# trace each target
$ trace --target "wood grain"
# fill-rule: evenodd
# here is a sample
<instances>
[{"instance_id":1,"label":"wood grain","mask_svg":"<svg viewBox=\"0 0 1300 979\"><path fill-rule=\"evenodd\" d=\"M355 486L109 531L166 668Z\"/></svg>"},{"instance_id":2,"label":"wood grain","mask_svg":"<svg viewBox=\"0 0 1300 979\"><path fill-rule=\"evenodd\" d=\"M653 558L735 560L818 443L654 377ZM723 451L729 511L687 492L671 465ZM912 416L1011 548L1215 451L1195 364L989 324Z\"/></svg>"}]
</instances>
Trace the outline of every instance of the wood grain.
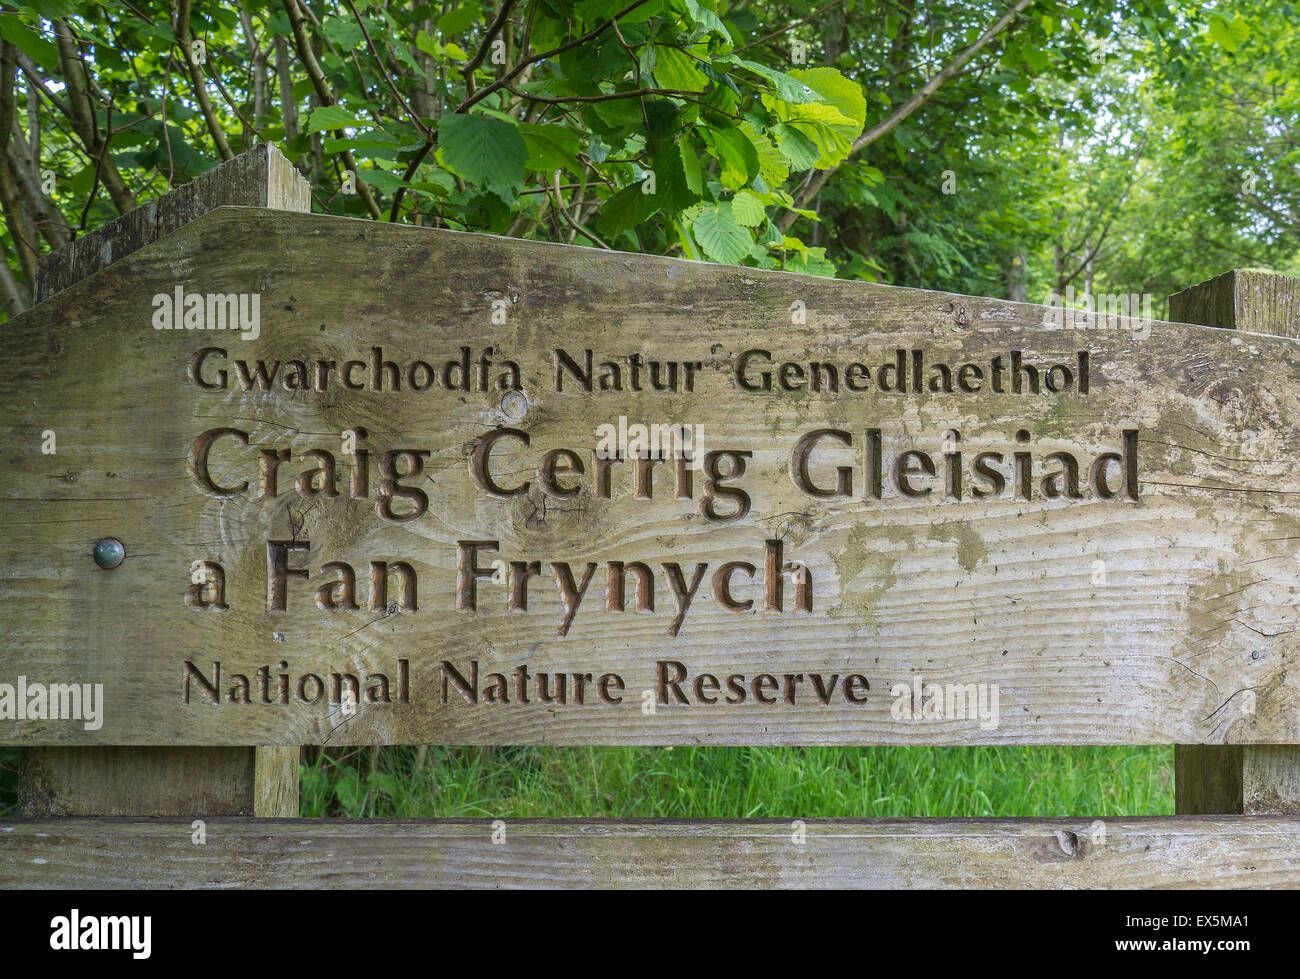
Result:
<instances>
[{"instance_id":1,"label":"wood grain","mask_svg":"<svg viewBox=\"0 0 1300 979\"><path fill-rule=\"evenodd\" d=\"M291 817L298 815L298 751L288 747L207 747L134 751L111 747L88 746L76 751L30 747L20 749L20 807L23 815L176 815L199 809L212 813ZM264 206L272 209L311 212L310 185L274 145L262 144L40 259L34 296L38 303L219 206Z\"/></svg>"},{"instance_id":2,"label":"wood grain","mask_svg":"<svg viewBox=\"0 0 1300 979\"><path fill-rule=\"evenodd\" d=\"M1175 752L1175 807L1178 814L1300 814L1300 751L1294 745L1178 745Z\"/></svg>"},{"instance_id":3,"label":"wood grain","mask_svg":"<svg viewBox=\"0 0 1300 979\"><path fill-rule=\"evenodd\" d=\"M1180 814L1300 814L1300 746L1175 745L1175 811ZM1232 270L1170 296L1170 316L1177 321L1300 339L1300 279L1256 271Z\"/></svg>"},{"instance_id":4,"label":"wood grain","mask_svg":"<svg viewBox=\"0 0 1300 979\"><path fill-rule=\"evenodd\" d=\"M1233 269L1170 296L1170 319L1176 322L1197 324L1278 336L1300 337L1300 278L1257 270Z\"/></svg>"},{"instance_id":5,"label":"wood grain","mask_svg":"<svg viewBox=\"0 0 1300 979\"><path fill-rule=\"evenodd\" d=\"M105 725L0 721L0 742L27 744L937 744L1286 743L1300 740L1300 677L1295 668L1300 539L1300 376L1296 341L1186 326L1050 329L1039 306L594 250L253 209L220 209L147 246L13 321L0 360L4 463L0 476L0 604L7 627L1 680L77 678L106 684ZM969 499L862 498L861 470L852 500L819 500L798 491L789 473L789 454L801 434L824 427L883 431L886 451L942 452L944 431L958 429L968 450L1014 448L1016 431L1029 429L1036 452L1071 451L1084 460L1120 448L1123 429L1138 429L1140 500ZM743 483L754 504L744 519L718 525L700 517L699 499L675 501L668 467L656 467L653 500L633 500L624 475L612 499L543 497L535 467L544 451L567 446L590 454L597 426L624 415L631 421L702 424L710 447L753 451ZM739 352L761 346L782 360L886 363L896 348L925 350L928 361L984 361L1013 349L1042 364L1092 357L1088 395L746 393L730 374ZM234 358L362 360L373 344L392 360L444 363L466 346L521 364L524 401L489 392L201 392L186 378L186 362L204 344L223 345ZM336 706L182 703L183 664L222 662L226 676L288 661L290 673L396 671L402 657L411 663L411 703ZM291 487L307 448L339 449L341 432L361 426L372 449L427 448L428 514L402 525L379 519L374 500L302 498ZM771 538L812 574L814 611L776 613L727 613L703 585L676 638L667 634L673 601L660 565L748 561L760 567ZM862 674L871 683L867 703L815 703L805 679L798 703L641 707L659 659L719 675ZM445 658L461 670L618 673L627 679L621 705L438 703L437 667ZM632 353L704 363L694 393L555 391L551 356L557 346L611 360ZM374 560L410 562L420 578L417 612L352 611L318 612L312 599L324 561L348 561L362 580ZM153 331L150 298L180 285L192 291L262 294L262 337ZM248 454L228 452L216 466L220 480L257 479L257 449L291 449L279 497L213 500L186 473L186 456L199 433L223 425L249 432ZM541 561L528 613L506 611L505 588L481 581L478 612L456 612L457 540L498 540L503 560ZM997 687L999 723L898 718L890 688L917 680ZM500 450L498 473L534 484L525 496L497 500L474 487L467 464L484 435L506 425L530 433L528 451ZM655 612L605 612L605 562L638 560L656 569ZM266 611L267 540L310 541L311 582L291 581L287 612ZM187 608L184 597L194 559L221 562L228 580L228 610ZM549 563L600 566L566 637ZM103 572L89 558L94 541L111 534L127 545L123 566ZM59 432L56 457L37 451L44 429ZM827 454L813 468L823 485L835 475ZM739 585L737 597L763 600L762 585ZM795 301L806 304L807 324L790 323Z\"/></svg>"},{"instance_id":6,"label":"wood grain","mask_svg":"<svg viewBox=\"0 0 1300 979\"><path fill-rule=\"evenodd\" d=\"M23 749L20 773L19 809L24 816L175 816L192 812L219 815L257 815L253 806L254 751L197 747L153 748L99 746L93 747Z\"/></svg>"},{"instance_id":7,"label":"wood grain","mask_svg":"<svg viewBox=\"0 0 1300 979\"><path fill-rule=\"evenodd\" d=\"M310 186L273 144L261 144L103 226L78 237L64 248L39 257L36 287L36 302L45 300L146 245L173 232L218 206L257 206L304 212L311 211Z\"/></svg>"},{"instance_id":8,"label":"wood grain","mask_svg":"<svg viewBox=\"0 0 1300 979\"><path fill-rule=\"evenodd\" d=\"M799 828L793 820L637 821L587 820L319 820L208 819L204 844L195 844L190 820L73 819L0 823L0 886L8 888L135 888L161 889L278 888L875 888L960 889L1087 888L1295 888L1300 881L1300 819L1278 817L1152 817L1104 819L803 820L803 843L794 842Z\"/></svg>"}]
</instances>

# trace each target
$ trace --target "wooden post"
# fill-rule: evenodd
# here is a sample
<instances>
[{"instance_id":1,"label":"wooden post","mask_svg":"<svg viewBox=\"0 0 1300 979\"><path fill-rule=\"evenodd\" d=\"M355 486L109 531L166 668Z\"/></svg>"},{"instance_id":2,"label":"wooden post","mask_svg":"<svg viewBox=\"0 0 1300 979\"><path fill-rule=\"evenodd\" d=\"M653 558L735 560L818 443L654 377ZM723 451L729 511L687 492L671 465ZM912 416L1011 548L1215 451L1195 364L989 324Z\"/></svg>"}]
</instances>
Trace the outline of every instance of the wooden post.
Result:
<instances>
[{"instance_id":1,"label":"wooden post","mask_svg":"<svg viewBox=\"0 0 1300 979\"><path fill-rule=\"evenodd\" d=\"M1175 808L1177 814L1300 814L1300 746L1176 745L1175 750ZM1300 339L1300 279L1261 271L1231 270L1169 297L1169 320Z\"/></svg>"},{"instance_id":2,"label":"wooden post","mask_svg":"<svg viewBox=\"0 0 1300 979\"><path fill-rule=\"evenodd\" d=\"M20 756L19 806L24 817L89 815L184 816L206 817L240 815L291 817L299 815L298 747L292 746L248 748L182 748L94 747L21 749ZM219 206L252 206L310 213L310 185L273 145L260 145L160 198L40 259L36 280L36 302L40 302Z\"/></svg>"}]
</instances>

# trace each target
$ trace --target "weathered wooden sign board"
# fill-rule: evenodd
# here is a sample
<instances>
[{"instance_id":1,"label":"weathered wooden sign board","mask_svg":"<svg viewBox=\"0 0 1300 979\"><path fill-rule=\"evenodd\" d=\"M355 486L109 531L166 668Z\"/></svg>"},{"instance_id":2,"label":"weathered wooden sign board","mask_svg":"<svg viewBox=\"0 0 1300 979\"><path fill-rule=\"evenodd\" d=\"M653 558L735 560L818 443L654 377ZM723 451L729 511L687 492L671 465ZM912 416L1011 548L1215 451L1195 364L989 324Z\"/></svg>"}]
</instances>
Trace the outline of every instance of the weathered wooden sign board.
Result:
<instances>
[{"instance_id":1,"label":"weathered wooden sign board","mask_svg":"<svg viewBox=\"0 0 1300 979\"><path fill-rule=\"evenodd\" d=\"M0 744L602 743L717 744L1279 743L1300 741L1300 685L1296 668L1300 583L1300 351L1293 340L1173 324L1046 322L1044 307L602 251L256 209L220 208L10 322L0 360L3 429Z\"/></svg>"}]
</instances>

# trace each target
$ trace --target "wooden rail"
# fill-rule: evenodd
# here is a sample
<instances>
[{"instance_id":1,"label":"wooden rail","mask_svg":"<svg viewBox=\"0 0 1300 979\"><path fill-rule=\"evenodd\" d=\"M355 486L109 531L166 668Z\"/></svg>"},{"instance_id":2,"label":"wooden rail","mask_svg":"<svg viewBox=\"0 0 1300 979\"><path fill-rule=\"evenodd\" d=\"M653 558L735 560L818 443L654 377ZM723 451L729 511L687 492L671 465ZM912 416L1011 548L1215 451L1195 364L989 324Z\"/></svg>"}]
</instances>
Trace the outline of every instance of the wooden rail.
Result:
<instances>
[{"instance_id":1,"label":"wooden rail","mask_svg":"<svg viewBox=\"0 0 1300 979\"><path fill-rule=\"evenodd\" d=\"M1300 481L1293 454L1300 429L1300 281L1232 271L1173 297L1170 317L1147 337L1089 332L1074 345L1039 336L1044 310L1022 304L575 249L290 213L308 209L305 185L275 149L262 147L42 262L39 306L14 324L0 360L0 413L30 445L47 426L60 434L58 462L18 454L1 502L6 676L96 677L115 706L106 726L6 720L0 739L22 746L22 819L0 824L0 888L587 887L1157 888L1296 887L1300 881L1300 685L1295 672ZM1008 403L989 394L928 410L933 433L971 417L1006 435L1026 424L1119 466L1124 479L1086 504L1025 500L934 509L901 482L877 513L846 503L809 517L806 473L761 438L847 420L794 396L764 403L763 418L733 413L736 391L719 385L681 402L753 443L755 517L741 523L778 579L790 575L790 617L741 634L727 575L707 590L683 640L652 617L621 616L578 637L552 622L462 600L464 565L452 556L490 529L509 547L576 545L552 555L556 579L590 548L622 574L627 538L689 565L749 554L707 520L594 518L583 509L486 506L478 516L426 530L417 543L443 545L421 568L459 584L422 592L425 615L371 598L376 617L343 637L301 593L266 627L268 543L302 531L357 548L353 524L279 504L243 521L186 483L179 457L212 413L191 417L181 360L146 328L150 295L174 287L180 257L204 256L205 287L226 296L258 282L269 310L285 311L267 342L279 357L321 342L327 323L361 324L384 342L416 349L433 334L491 340L485 325L467 326L466 296L512 304L515 279L527 285L515 344L535 367L558 335L580 351L597 335L621 351L654 336L666 347L694 342L703 322L720 362L784 324L792 280L822 318L798 342L834 350L865 336L899 351L923 345L954 363L983 361L1016 339L1016 358L1072 350L1079 380L1094 375L1088 400ZM297 820L298 744L1167 744L1177 741L1177 817L1100 819L678 820ZM225 406L265 442L353 424L438 435L440 472L464 472L464 449L520 412L533 412L537 440L562 422L586 432L606 416L530 375L532 401L396 409L376 401L323 421L303 399L284 399L282 424L254 394ZM513 668L526 651L535 676L617 675L625 699L494 703L467 680L437 704L438 679L472 673L472 656ZM922 675L938 683L1000 690L1001 715L990 725L890 709ZM347 670L392 677L402 697L331 705L302 691L333 669L299 660L346 644ZM228 559L237 606L179 601L190 556L166 550L180 541ZM282 655L293 652L301 702L242 701L237 692ZM722 705L715 677L677 676L682 650L711 653L753 696ZM808 579L839 585L840 604L809 628L793 605ZM114 573L89 564L95 540L127 538L131 561ZM412 532L386 525L370 532L374 554L403 554ZM379 274L390 315L376 313L354 283ZM431 483L433 512L454 513L467 494ZM621 310L621 333L592 320L591 310ZM894 437L923 440L927 429L912 419ZM626 402L672 415L673 400ZM861 475L879 474L879 428L876 443Z\"/></svg>"},{"instance_id":2,"label":"wooden rail","mask_svg":"<svg viewBox=\"0 0 1300 979\"><path fill-rule=\"evenodd\" d=\"M683 820L343 820L218 818L205 821L205 843L195 843L192 821L185 819L140 820L89 818L0 823L0 887L61 888L559 888L1190 888L1295 887L1300 817L1185 817L1066 819Z\"/></svg>"}]
</instances>

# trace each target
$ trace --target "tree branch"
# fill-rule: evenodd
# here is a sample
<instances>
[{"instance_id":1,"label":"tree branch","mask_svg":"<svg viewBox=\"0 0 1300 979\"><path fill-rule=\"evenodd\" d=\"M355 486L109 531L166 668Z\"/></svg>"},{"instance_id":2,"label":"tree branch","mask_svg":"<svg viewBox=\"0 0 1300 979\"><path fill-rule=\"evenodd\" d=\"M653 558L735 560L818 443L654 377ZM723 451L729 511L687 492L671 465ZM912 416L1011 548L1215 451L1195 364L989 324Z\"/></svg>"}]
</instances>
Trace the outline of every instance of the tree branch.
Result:
<instances>
[{"instance_id":1,"label":"tree branch","mask_svg":"<svg viewBox=\"0 0 1300 979\"><path fill-rule=\"evenodd\" d=\"M61 68L67 96L67 114L69 121L91 159L103 158L101 178L117 211L123 215L136 207L135 198L123 180L112 159L105 151L112 134L99 134L88 87L89 70L81 56L71 30L63 21L54 20L53 24Z\"/></svg>"},{"instance_id":2,"label":"tree branch","mask_svg":"<svg viewBox=\"0 0 1300 979\"><path fill-rule=\"evenodd\" d=\"M484 98L507 85L528 66L537 62L551 58L596 37L607 29L620 18L649 0L636 0L632 4L621 10L612 17L578 38L545 52L526 59L501 78L472 96L468 96L456 109L455 113L462 113Z\"/></svg>"},{"instance_id":3,"label":"tree branch","mask_svg":"<svg viewBox=\"0 0 1300 979\"><path fill-rule=\"evenodd\" d=\"M282 0L282 4L289 19L295 42L295 48L322 105L329 106L336 104L336 100L331 92L313 52L307 35L303 14L298 5L298 0ZM372 218L380 220L382 215L369 189L362 179L354 158L349 150L344 149L338 152L347 168L355 174L357 191ZM344 133L340 130L335 131L336 138L343 139Z\"/></svg>"},{"instance_id":4,"label":"tree branch","mask_svg":"<svg viewBox=\"0 0 1300 979\"><path fill-rule=\"evenodd\" d=\"M833 0L812 13L789 25L739 47L733 48L733 53L738 53L749 48L765 43L812 20L833 7L841 5L845 0Z\"/></svg>"},{"instance_id":5,"label":"tree branch","mask_svg":"<svg viewBox=\"0 0 1300 979\"><path fill-rule=\"evenodd\" d=\"M854 140L848 158L891 131L918 109L947 81L954 76L981 50L993 39L1003 32L1008 25L1035 0L1016 0L1018 1L978 38L946 66L929 79L919 90L888 117ZM818 171L796 200L795 207L802 209L815 198L839 164L834 168ZM800 216L791 209L777 224L785 232Z\"/></svg>"},{"instance_id":6,"label":"tree branch","mask_svg":"<svg viewBox=\"0 0 1300 979\"><path fill-rule=\"evenodd\" d=\"M430 134L430 130L422 121L396 87L385 66L379 52L372 40L370 34L358 12L352 0L344 0L347 6L351 12L359 27L370 52L375 60L381 75L396 98L410 116L416 127L427 139Z\"/></svg>"},{"instance_id":7,"label":"tree branch","mask_svg":"<svg viewBox=\"0 0 1300 979\"><path fill-rule=\"evenodd\" d=\"M30 287L34 284L37 256L34 234L21 205L7 158L7 154L14 117L14 82L17 69L17 48L6 40L0 40L0 204L3 208L5 223L13 242L24 278Z\"/></svg>"},{"instance_id":8,"label":"tree branch","mask_svg":"<svg viewBox=\"0 0 1300 979\"><path fill-rule=\"evenodd\" d=\"M514 5L517 0L504 0L496 17L489 27L483 41L475 55L461 71L465 79L467 96L472 96L474 92L473 74L481 65L485 59L495 36L505 23Z\"/></svg>"},{"instance_id":9,"label":"tree branch","mask_svg":"<svg viewBox=\"0 0 1300 979\"><path fill-rule=\"evenodd\" d=\"M580 233L601 248L610 250L610 246L605 243L601 239L578 223L568 212L564 206L559 185L559 170L553 172L555 199L554 207L575 232Z\"/></svg>"},{"instance_id":10,"label":"tree branch","mask_svg":"<svg viewBox=\"0 0 1300 979\"><path fill-rule=\"evenodd\" d=\"M234 155L229 145L206 90L202 69L194 60L190 33L189 18L191 5L190 0L178 0L176 23L176 38L181 48L183 59L192 84L192 88L210 134L223 161L233 159Z\"/></svg>"}]
</instances>

